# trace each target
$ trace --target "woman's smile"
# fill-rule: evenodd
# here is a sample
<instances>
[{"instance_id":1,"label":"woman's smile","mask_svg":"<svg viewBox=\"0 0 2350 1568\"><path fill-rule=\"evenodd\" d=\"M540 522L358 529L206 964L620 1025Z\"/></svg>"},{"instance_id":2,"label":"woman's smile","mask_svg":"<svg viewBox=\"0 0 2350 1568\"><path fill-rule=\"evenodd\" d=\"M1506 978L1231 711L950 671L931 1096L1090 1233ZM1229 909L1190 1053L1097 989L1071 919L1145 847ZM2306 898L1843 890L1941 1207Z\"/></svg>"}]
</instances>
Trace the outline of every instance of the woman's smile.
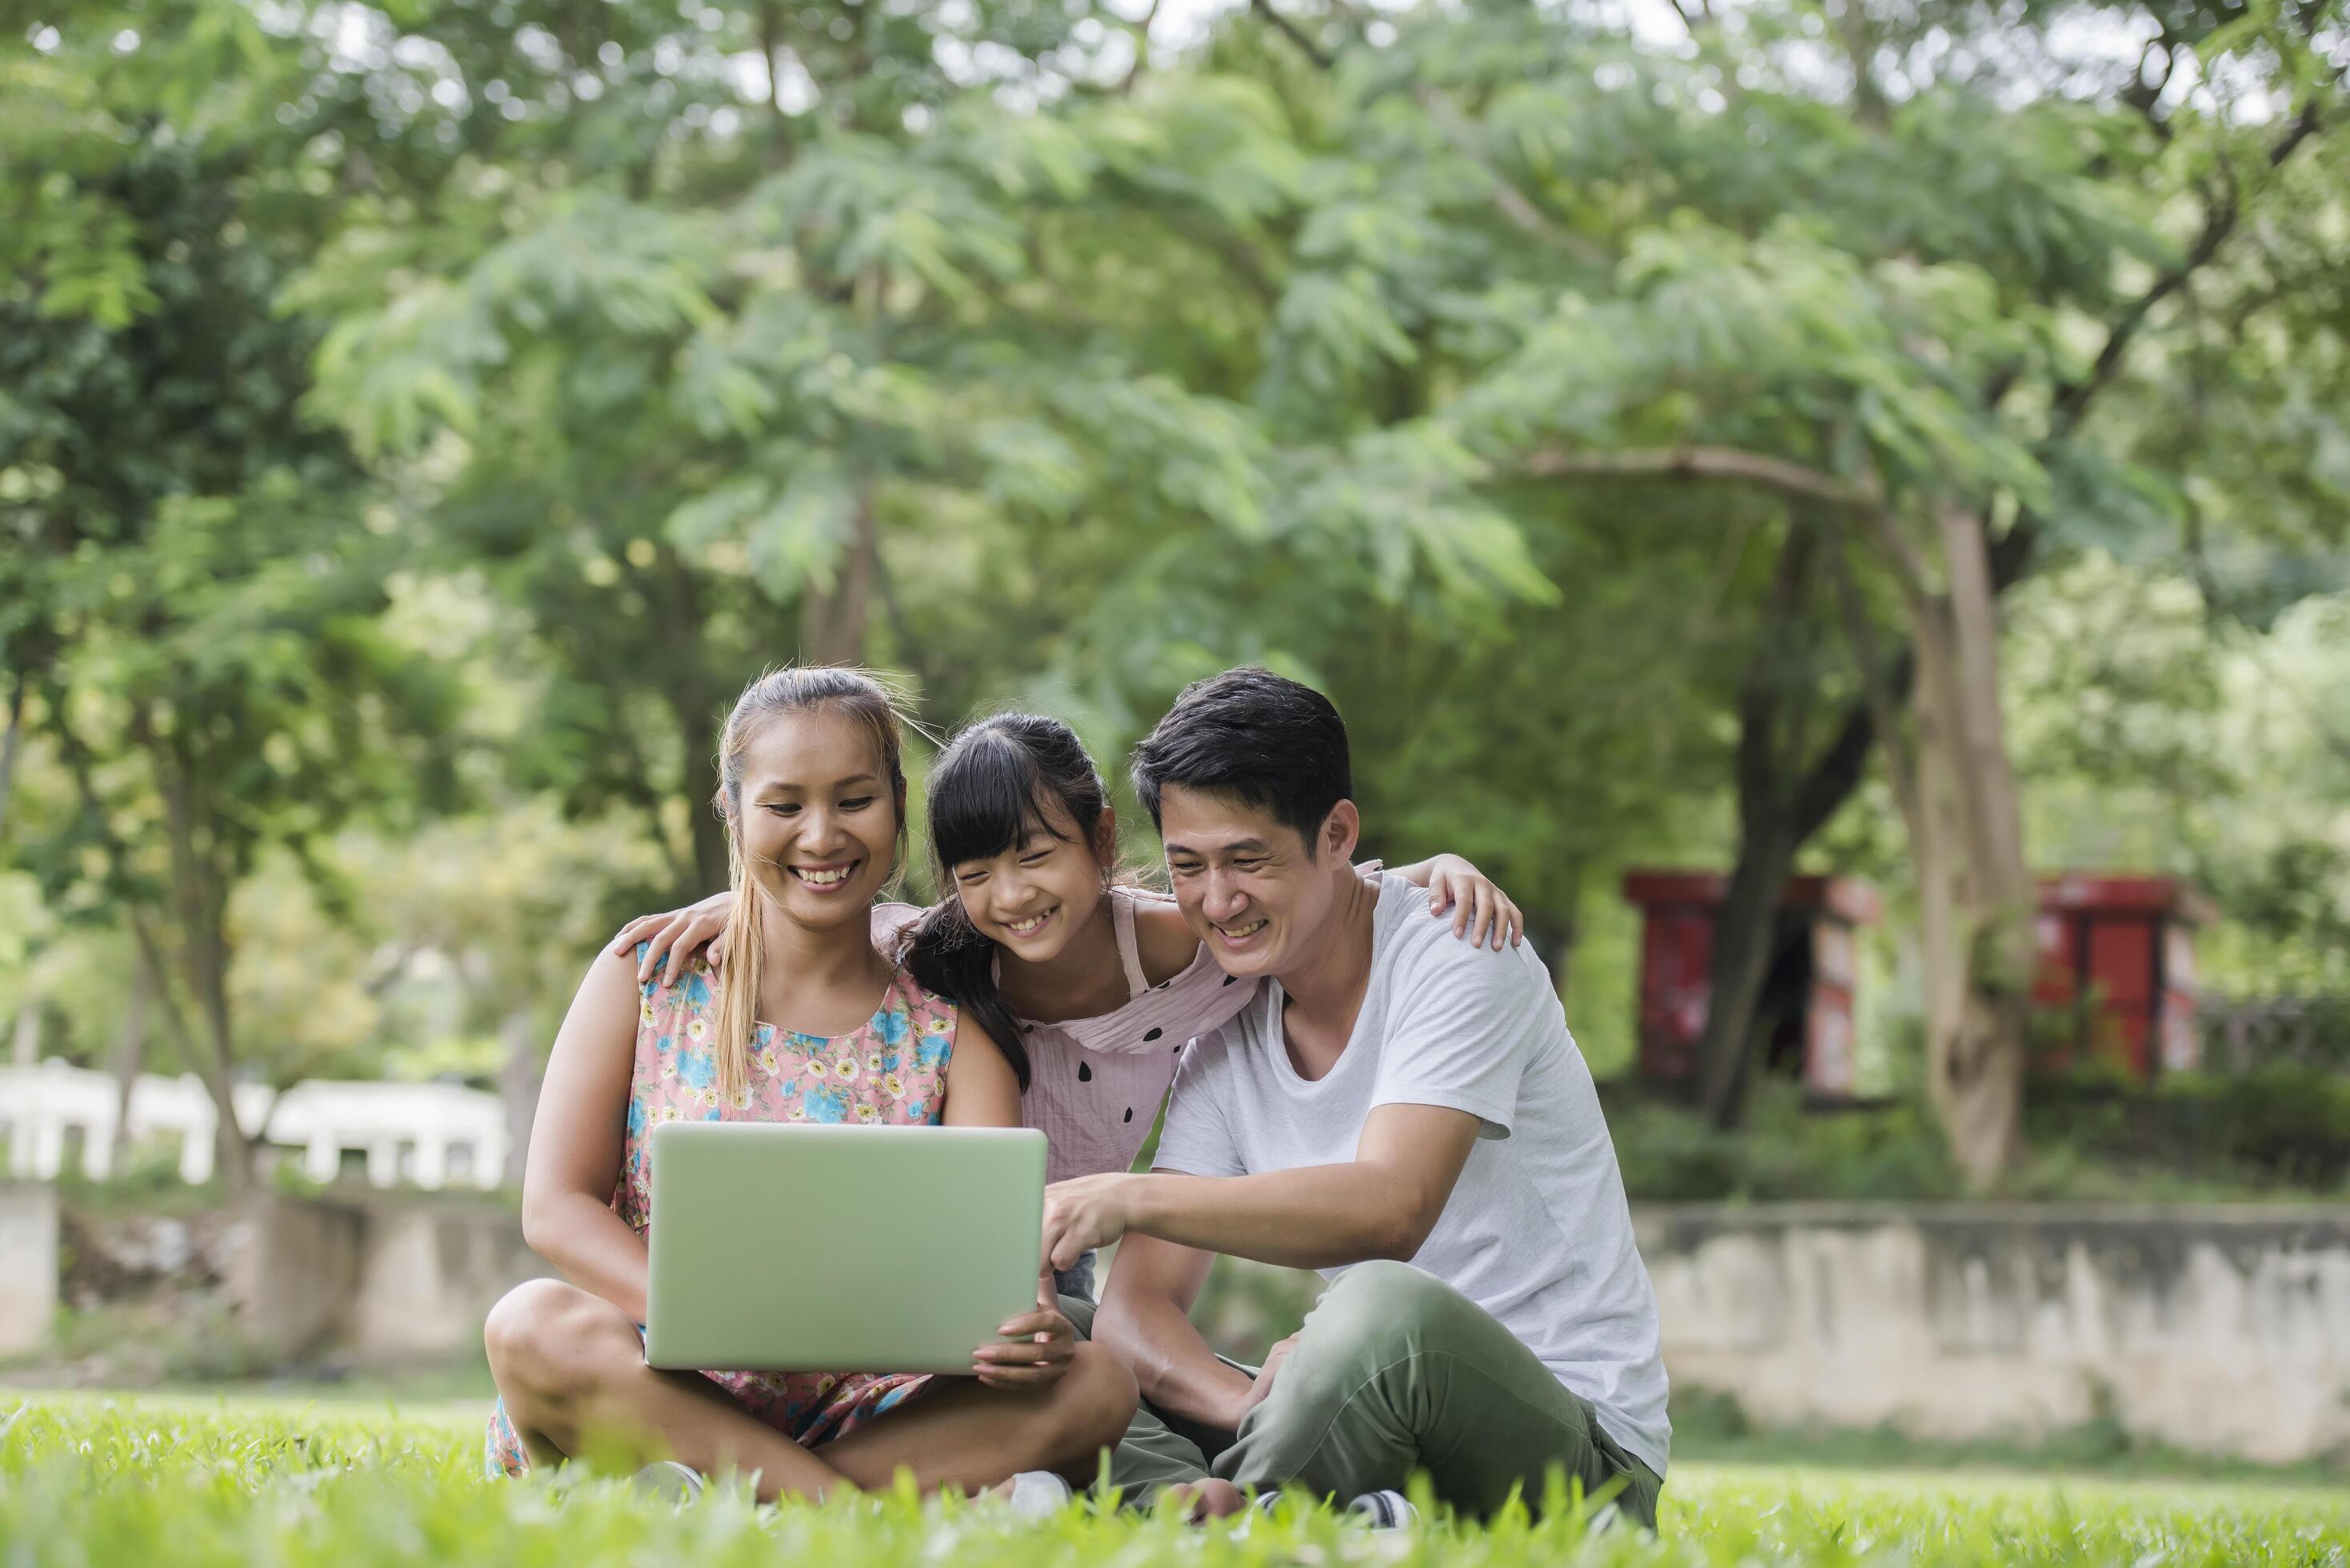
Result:
<instances>
[{"instance_id":1,"label":"woman's smile","mask_svg":"<svg viewBox=\"0 0 2350 1568\"><path fill-rule=\"evenodd\" d=\"M863 864L862 857L816 865L796 865L786 867L793 877L812 891L821 894L834 893L847 886Z\"/></svg>"}]
</instances>

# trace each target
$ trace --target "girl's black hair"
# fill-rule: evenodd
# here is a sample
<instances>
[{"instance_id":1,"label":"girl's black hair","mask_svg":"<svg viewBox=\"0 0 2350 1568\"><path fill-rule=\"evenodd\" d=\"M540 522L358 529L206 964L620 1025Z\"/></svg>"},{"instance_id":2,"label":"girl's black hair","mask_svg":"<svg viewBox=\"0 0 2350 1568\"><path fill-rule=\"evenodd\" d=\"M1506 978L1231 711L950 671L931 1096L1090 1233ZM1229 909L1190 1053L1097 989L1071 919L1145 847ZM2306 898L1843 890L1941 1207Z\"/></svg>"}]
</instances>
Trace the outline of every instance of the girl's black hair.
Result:
<instances>
[{"instance_id":1,"label":"girl's black hair","mask_svg":"<svg viewBox=\"0 0 2350 1568\"><path fill-rule=\"evenodd\" d=\"M971 925L954 884L951 867L967 861L991 858L1036 835L1068 840L1046 815L1048 801L1063 807L1081 841L1100 858L1093 836L1108 802L1102 775L1075 732L1055 719L1015 711L982 719L955 736L929 774L928 800L931 846L941 898L910 930L899 958L920 986L953 1000L977 1021L1003 1049L1024 1093L1032 1071L1018 1022L997 989L993 968L998 944Z\"/></svg>"}]
</instances>

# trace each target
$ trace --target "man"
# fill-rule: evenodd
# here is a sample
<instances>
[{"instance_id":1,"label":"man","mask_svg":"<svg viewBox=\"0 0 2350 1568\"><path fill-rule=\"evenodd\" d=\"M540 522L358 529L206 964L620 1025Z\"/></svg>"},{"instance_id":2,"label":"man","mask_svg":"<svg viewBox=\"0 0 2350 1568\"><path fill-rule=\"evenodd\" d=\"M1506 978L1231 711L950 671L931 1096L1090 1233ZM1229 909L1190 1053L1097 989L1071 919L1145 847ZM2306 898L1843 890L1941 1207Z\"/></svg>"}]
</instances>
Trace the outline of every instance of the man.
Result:
<instances>
[{"instance_id":1,"label":"man","mask_svg":"<svg viewBox=\"0 0 2350 1568\"><path fill-rule=\"evenodd\" d=\"M1204 1502L1234 1506L1240 1488L1303 1490L1392 1511L1378 1495L1426 1470L1440 1499L1470 1513L1490 1513L1518 1486L1534 1505L1555 1467L1652 1527L1669 1438L1654 1295L1636 1251L1612 1142L1546 971L1529 950L1463 945L1427 914L1427 894L1391 876L1369 883L1350 864L1359 835L1343 722L1319 692L1261 670L1243 668L1190 687L1132 759L1137 792L1160 829L1175 893L1188 921L1235 982L1264 978L1263 996L1219 1033L1191 1044L1180 1069L1152 1173L1088 1177L1048 1190L1045 1246L1056 1267L1112 1241L1121 1242L1094 1333L1135 1368L1146 1399L1213 1456ZM1217 1252L1321 1271L1334 1281L1303 1326L1253 1376L1212 1355L1186 1315Z\"/></svg>"}]
</instances>

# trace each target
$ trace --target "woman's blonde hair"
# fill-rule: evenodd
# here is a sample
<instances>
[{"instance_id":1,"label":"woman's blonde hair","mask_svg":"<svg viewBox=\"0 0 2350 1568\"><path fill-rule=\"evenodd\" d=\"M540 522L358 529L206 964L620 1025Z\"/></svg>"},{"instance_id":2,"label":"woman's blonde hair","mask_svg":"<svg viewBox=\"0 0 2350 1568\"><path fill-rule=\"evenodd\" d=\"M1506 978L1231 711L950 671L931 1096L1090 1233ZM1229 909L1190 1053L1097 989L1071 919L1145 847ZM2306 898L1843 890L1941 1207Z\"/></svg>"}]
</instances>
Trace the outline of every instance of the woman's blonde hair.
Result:
<instances>
[{"instance_id":1,"label":"woman's blonde hair","mask_svg":"<svg viewBox=\"0 0 2350 1568\"><path fill-rule=\"evenodd\" d=\"M721 1106L734 1106L745 1097L762 975L764 905L743 848L741 827L742 787L745 754L754 737L778 717L834 709L868 728L889 787L897 820L897 846L889 887L894 888L903 870L907 835L906 781L902 764L902 723L898 699L879 679L860 669L837 666L791 666L767 672L745 686L722 730L719 754L720 786L714 804L726 824L733 909L729 924L728 961L721 969L714 1051Z\"/></svg>"}]
</instances>

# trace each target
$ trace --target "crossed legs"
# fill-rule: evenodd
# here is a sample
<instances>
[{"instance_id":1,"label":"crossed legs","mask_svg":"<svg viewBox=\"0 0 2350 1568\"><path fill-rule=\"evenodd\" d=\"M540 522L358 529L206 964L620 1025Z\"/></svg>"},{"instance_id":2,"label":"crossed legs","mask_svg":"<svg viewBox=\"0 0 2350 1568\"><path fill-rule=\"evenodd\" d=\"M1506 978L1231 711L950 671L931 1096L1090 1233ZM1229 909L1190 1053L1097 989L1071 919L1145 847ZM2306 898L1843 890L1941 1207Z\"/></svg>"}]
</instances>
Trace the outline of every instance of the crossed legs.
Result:
<instances>
[{"instance_id":1,"label":"crossed legs","mask_svg":"<svg viewBox=\"0 0 2350 1568\"><path fill-rule=\"evenodd\" d=\"M1414 1470L1427 1472L1439 1499L1472 1515L1490 1515L1516 1488L1531 1505L1540 1503L1548 1470L1557 1466L1592 1492L1617 1482L1624 1512L1653 1528L1659 1480L1603 1431L1585 1401L1560 1385L1535 1355L1489 1314L1441 1281L1407 1264L1382 1261L1361 1263L1339 1277L1312 1311L1267 1397L1244 1416L1232 1443L1213 1458L1212 1475L1236 1488L1295 1488L1342 1501L1375 1489L1401 1488Z\"/></svg>"},{"instance_id":2,"label":"crossed legs","mask_svg":"<svg viewBox=\"0 0 2350 1568\"><path fill-rule=\"evenodd\" d=\"M762 1501L792 1494L817 1500L844 1481L865 1490L887 1488L904 1469L924 1493L952 1485L972 1492L1027 1469L1050 1469L1089 1481L1100 1449L1119 1441L1137 1406L1134 1379L1114 1357L1090 1344L1080 1344L1067 1375L1045 1389L1003 1390L961 1379L935 1387L815 1452L757 1420L706 1377L648 1367L637 1328L618 1307L572 1285L542 1279L518 1286L494 1307L484 1330L491 1367L510 1419L534 1465L552 1464L593 1449L636 1459L671 1457L703 1472L754 1474Z\"/></svg>"}]
</instances>

